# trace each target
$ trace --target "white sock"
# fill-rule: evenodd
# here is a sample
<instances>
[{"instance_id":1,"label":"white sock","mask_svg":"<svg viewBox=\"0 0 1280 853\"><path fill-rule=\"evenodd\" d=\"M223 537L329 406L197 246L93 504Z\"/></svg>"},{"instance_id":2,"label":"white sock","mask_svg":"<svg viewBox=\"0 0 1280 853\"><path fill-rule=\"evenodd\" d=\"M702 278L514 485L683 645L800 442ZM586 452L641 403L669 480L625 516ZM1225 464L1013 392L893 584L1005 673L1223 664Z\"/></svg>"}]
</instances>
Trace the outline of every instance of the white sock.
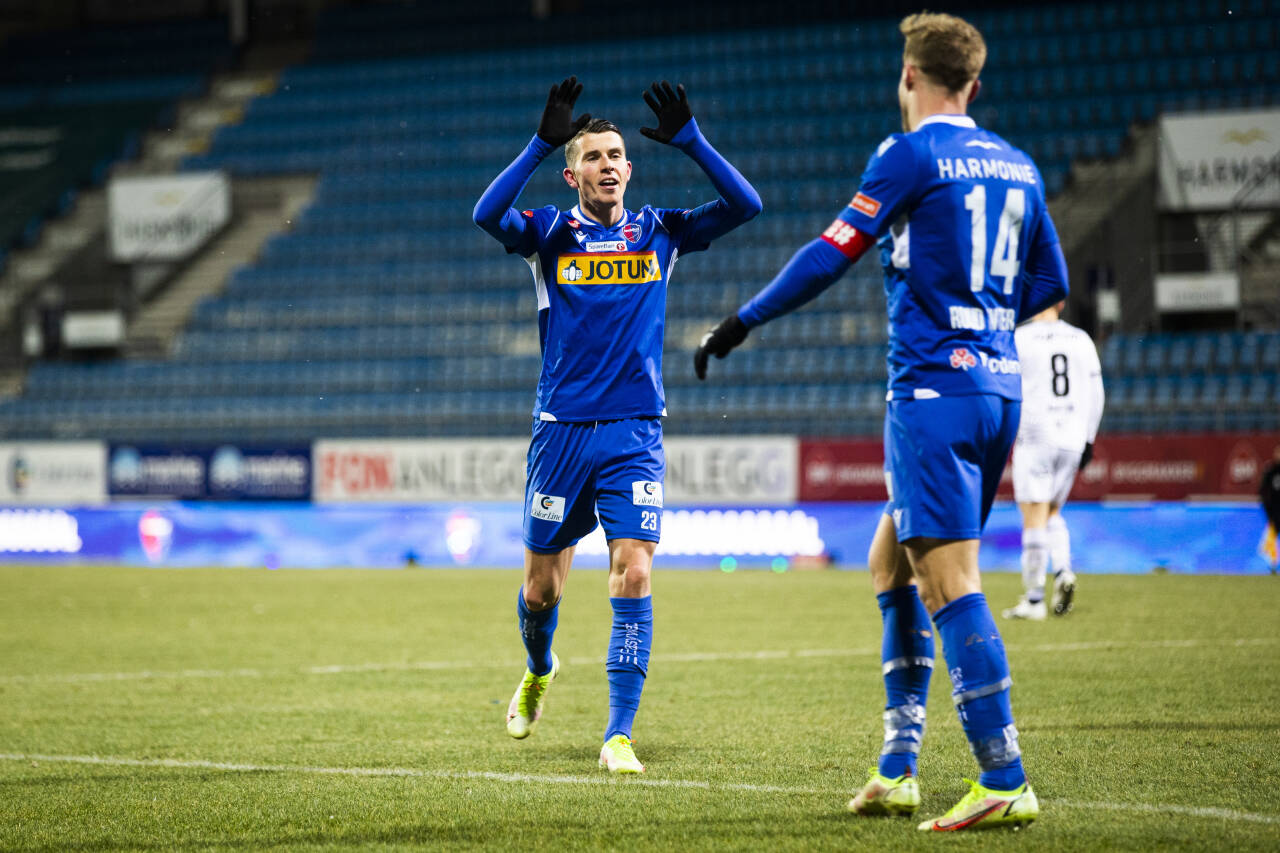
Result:
<instances>
[{"instance_id":1,"label":"white sock","mask_svg":"<svg viewBox=\"0 0 1280 853\"><path fill-rule=\"evenodd\" d=\"M1047 544L1055 573L1071 570L1070 534L1065 521L1060 514L1055 514L1050 517L1046 528L1048 537Z\"/></svg>"},{"instance_id":2,"label":"white sock","mask_svg":"<svg viewBox=\"0 0 1280 853\"><path fill-rule=\"evenodd\" d=\"M1048 538L1046 528L1028 528L1023 530L1021 562L1024 586L1029 601L1035 603L1043 600L1046 574L1049 557Z\"/></svg>"}]
</instances>

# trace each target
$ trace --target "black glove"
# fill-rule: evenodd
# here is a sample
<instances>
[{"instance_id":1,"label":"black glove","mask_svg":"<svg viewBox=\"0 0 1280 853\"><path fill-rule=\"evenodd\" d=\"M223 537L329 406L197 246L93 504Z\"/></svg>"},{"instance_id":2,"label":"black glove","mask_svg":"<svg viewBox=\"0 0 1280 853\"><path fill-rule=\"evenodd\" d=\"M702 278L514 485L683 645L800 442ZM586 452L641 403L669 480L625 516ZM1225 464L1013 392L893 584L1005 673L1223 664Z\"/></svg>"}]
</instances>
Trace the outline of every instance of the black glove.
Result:
<instances>
[{"instance_id":1,"label":"black glove","mask_svg":"<svg viewBox=\"0 0 1280 853\"><path fill-rule=\"evenodd\" d=\"M1084 469L1089 463L1093 457L1094 453L1094 444L1091 442L1087 442L1082 453L1079 468Z\"/></svg>"},{"instance_id":2,"label":"black glove","mask_svg":"<svg viewBox=\"0 0 1280 853\"><path fill-rule=\"evenodd\" d=\"M705 380L708 356L713 354L718 358L723 358L734 348L743 342L750 331L735 312L727 317L704 335L694 355L695 372L698 379Z\"/></svg>"},{"instance_id":3,"label":"black glove","mask_svg":"<svg viewBox=\"0 0 1280 853\"><path fill-rule=\"evenodd\" d=\"M583 90L583 85L577 81L576 76L570 76L560 83L552 85L537 132L538 136L553 147L558 147L566 143L591 121L591 114L584 113L576 119L572 119L573 106Z\"/></svg>"},{"instance_id":4,"label":"black glove","mask_svg":"<svg viewBox=\"0 0 1280 853\"><path fill-rule=\"evenodd\" d=\"M673 90L669 82L653 83L650 90L643 93L643 99L658 117L658 128L640 127L641 134L656 141L669 145L672 139L692 118L692 114L683 85L679 85Z\"/></svg>"}]
</instances>

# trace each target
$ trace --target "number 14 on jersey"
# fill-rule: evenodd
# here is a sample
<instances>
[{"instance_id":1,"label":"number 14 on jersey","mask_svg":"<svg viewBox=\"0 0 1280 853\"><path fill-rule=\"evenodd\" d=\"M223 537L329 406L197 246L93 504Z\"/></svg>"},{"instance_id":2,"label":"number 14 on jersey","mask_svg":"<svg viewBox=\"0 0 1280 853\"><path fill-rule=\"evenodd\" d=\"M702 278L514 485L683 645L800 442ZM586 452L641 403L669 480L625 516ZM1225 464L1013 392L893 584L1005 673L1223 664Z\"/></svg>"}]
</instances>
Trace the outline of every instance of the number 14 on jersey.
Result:
<instances>
[{"instance_id":1,"label":"number 14 on jersey","mask_svg":"<svg viewBox=\"0 0 1280 853\"><path fill-rule=\"evenodd\" d=\"M1018 255L1019 237L1025 210L1025 190L1018 188L1007 189L995 237L995 243L991 253L990 274L993 279L1003 279L1003 293L1011 294L1020 269ZM987 276L988 237L986 208L987 190L986 185L978 184L964 198L966 209L970 211L972 250L970 272L970 286L973 293L983 290Z\"/></svg>"}]
</instances>

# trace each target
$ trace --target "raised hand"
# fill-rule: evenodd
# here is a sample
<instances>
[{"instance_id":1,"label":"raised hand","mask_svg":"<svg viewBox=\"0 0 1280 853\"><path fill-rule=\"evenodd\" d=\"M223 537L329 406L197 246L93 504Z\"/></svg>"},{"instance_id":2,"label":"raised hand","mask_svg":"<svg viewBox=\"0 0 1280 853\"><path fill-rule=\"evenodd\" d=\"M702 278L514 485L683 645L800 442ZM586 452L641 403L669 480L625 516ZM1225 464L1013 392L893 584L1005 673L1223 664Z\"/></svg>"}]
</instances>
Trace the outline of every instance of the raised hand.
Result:
<instances>
[{"instance_id":1,"label":"raised hand","mask_svg":"<svg viewBox=\"0 0 1280 853\"><path fill-rule=\"evenodd\" d=\"M576 119L572 118L573 108L584 87L577 80L576 76L570 76L558 84L552 85L537 132L538 136L554 147L565 144L590 122L592 115L584 113Z\"/></svg>"},{"instance_id":2,"label":"raised hand","mask_svg":"<svg viewBox=\"0 0 1280 853\"><path fill-rule=\"evenodd\" d=\"M734 348L743 342L748 334L749 330L735 311L704 335L694 355L695 374L700 381L705 379L709 355L713 355L722 359Z\"/></svg>"},{"instance_id":3,"label":"raised hand","mask_svg":"<svg viewBox=\"0 0 1280 853\"><path fill-rule=\"evenodd\" d=\"M673 89L669 82L653 83L648 91L643 93L644 100L657 116L658 128L641 127L640 132L646 137L665 144L670 144L673 138L692 118L692 113L683 84L678 85Z\"/></svg>"}]
</instances>

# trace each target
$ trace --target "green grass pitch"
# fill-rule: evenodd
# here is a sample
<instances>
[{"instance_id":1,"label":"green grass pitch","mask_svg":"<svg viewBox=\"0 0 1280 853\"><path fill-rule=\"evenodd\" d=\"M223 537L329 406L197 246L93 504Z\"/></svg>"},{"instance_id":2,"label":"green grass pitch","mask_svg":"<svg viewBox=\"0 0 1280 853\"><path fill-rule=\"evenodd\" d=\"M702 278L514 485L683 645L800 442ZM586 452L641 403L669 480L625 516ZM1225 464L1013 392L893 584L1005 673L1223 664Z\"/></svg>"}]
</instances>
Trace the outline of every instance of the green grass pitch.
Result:
<instances>
[{"instance_id":1,"label":"green grass pitch","mask_svg":"<svg viewBox=\"0 0 1280 853\"><path fill-rule=\"evenodd\" d=\"M1084 576L1074 614L1038 624L1001 622L1015 681L1013 696L1026 764L1043 806L1040 820L1023 831L947 836L918 834L914 821L853 818L844 807L875 761L880 742L879 618L866 572L675 572L659 567L655 576L655 646L635 738L649 772L639 779L609 779L595 767L608 700L602 662L610 622L604 572L571 573L555 644L564 666L538 733L521 743L505 736L503 714L524 665L513 613L519 573L506 570L299 571L4 567L0 576L0 850L342 849L899 850L1276 850L1280 840L1280 580L1272 577ZM926 817L948 809L976 770L950 702L944 667L936 668L920 775ZM985 578L993 609L1010 606L1020 590L1015 574Z\"/></svg>"}]
</instances>

